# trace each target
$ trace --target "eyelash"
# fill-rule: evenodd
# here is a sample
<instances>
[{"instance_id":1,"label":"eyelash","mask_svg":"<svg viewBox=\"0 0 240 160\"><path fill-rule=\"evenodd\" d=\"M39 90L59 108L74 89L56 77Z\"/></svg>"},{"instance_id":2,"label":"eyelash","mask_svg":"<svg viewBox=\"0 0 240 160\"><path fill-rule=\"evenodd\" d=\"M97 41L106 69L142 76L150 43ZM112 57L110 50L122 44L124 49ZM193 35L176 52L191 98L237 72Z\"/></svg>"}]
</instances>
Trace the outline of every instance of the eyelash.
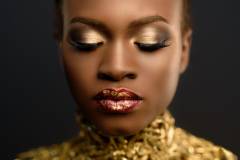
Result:
<instances>
[{"instance_id":1,"label":"eyelash","mask_svg":"<svg viewBox=\"0 0 240 160\"><path fill-rule=\"evenodd\" d=\"M138 48L140 50L146 52L153 52L158 50L169 46L169 45L166 44L166 41L168 40L164 40L164 41L152 44L142 43L138 42L134 42L134 43ZM103 42L95 43L85 43L74 41L70 41L70 44L77 49L77 50L86 52L90 52L95 50L102 45L103 45Z\"/></svg>"},{"instance_id":2,"label":"eyelash","mask_svg":"<svg viewBox=\"0 0 240 160\"><path fill-rule=\"evenodd\" d=\"M93 43L85 43L74 41L70 41L70 44L78 50L81 51L90 52L96 50L99 46L103 45L103 42Z\"/></svg>"},{"instance_id":3,"label":"eyelash","mask_svg":"<svg viewBox=\"0 0 240 160\"><path fill-rule=\"evenodd\" d=\"M158 50L169 46L170 45L166 44L167 40L163 40L163 41L157 43L151 44L136 42L133 43L142 51L147 52L153 52Z\"/></svg>"}]
</instances>

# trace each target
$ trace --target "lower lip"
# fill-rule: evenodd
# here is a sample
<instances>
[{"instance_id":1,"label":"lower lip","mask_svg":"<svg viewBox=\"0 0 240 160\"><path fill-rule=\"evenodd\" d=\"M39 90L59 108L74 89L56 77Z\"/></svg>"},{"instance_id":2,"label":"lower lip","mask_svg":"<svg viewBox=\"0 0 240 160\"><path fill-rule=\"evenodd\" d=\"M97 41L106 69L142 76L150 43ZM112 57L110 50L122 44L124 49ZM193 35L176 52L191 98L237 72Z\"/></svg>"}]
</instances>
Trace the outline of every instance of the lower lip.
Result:
<instances>
[{"instance_id":1,"label":"lower lip","mask_svg":"<svg viewBox=\"0 0 240 160\"><path fill-rule=\"evenodd\" d=\"M106 99L108 100L100 100L96 101L100 104L100 108L104 110L104 111L116 113L128 113L132 111L136 108L138 107L142 100L117 100L119 101L110 100Z\"/></svg>"}]
</instances>

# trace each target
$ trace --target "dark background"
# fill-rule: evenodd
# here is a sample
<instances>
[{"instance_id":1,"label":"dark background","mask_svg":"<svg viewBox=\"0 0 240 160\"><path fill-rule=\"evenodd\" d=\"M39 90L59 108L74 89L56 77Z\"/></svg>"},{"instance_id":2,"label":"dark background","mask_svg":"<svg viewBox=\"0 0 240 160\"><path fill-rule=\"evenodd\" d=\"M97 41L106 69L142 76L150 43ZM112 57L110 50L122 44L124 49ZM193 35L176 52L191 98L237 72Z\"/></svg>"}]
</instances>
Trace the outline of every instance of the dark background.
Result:
<instances>
[{"instance_id":1,"label":"dark background","mask_svg":"<svg viewBox=\"0 0 240 160\"><path fill-rule=\"evenodd\" d=\"M53 27L53 1L45 0L38 1L28 0L13 0L9 1L1 1L0 8L0 87L0 103L1 109L0 120L1 130L0 134L1 138L1 160L12 159L16 153L24 151L37 146L46 145L57 143L69 138L77 133L77 128L74 119L75 104L71 96L62 70L59 64L57 47L52 37ZM190 67L182 79L175 99L171 107L171 109L177 121L178 125L190 131L194 134L210 140L227 148L240 155L240 142L239 138L240 134L240 118L239 114L240 108L240 71L240 24L239 11L240 1L234 0L217 0L205 1L197 0L193 2L194 28L194 33L193 44Z\"/></svg>"}]
</instances>

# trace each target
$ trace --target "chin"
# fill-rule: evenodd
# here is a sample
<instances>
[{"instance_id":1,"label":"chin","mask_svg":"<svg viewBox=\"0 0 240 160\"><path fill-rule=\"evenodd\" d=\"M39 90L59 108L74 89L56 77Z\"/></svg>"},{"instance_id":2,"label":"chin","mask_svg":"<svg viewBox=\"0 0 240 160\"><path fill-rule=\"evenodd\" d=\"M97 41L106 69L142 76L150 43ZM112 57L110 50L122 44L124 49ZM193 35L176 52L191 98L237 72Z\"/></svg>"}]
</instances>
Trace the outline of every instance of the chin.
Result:
<instances>
[{"instance_id":1,"label":"chin","mask_svg":"<svg viewBox=\"0 0 240 160\"><path fill-rule=\"evenodd\" d=\"M112 118L106 117L99 117L95 119L94 119L93 123L100 132L102 132L103 135L110 136L130 136L136 134L142 130L146 127L148 123L147 120L141 117L139 118L135 118L135 116L131 116L127 115L129 116L117 117L110 117ZM140 118L140 122L139 120Z\"/></svg>"}]
</instances>

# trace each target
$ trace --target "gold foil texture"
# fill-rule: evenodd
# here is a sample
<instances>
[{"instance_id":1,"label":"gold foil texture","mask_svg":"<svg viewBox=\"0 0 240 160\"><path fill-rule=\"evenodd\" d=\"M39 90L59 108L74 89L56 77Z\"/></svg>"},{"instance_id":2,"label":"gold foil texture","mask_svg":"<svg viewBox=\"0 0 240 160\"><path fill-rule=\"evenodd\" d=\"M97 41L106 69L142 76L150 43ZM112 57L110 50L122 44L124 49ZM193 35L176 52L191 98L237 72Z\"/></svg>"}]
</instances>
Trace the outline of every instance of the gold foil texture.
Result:
<instances>
[{"instance_id":1,"label":"gold foil texture","mask_svg":"<svg viewBox=\"0 0 240 160\"><path fill-rule=\"evenodd\" d=\"M236 156L222 147L217 146L206 140L197 137L180 128L175 127L174 123L174 119L168 111L163 116L159 116L147 127L139 133L130 137L108 137L102 136L100 132L93 129L83 123L80 123L80 131L77 137L61 144L48 147L43 147L20 154L16 160L237 160Z\"/></svg>"}]
</instances>

